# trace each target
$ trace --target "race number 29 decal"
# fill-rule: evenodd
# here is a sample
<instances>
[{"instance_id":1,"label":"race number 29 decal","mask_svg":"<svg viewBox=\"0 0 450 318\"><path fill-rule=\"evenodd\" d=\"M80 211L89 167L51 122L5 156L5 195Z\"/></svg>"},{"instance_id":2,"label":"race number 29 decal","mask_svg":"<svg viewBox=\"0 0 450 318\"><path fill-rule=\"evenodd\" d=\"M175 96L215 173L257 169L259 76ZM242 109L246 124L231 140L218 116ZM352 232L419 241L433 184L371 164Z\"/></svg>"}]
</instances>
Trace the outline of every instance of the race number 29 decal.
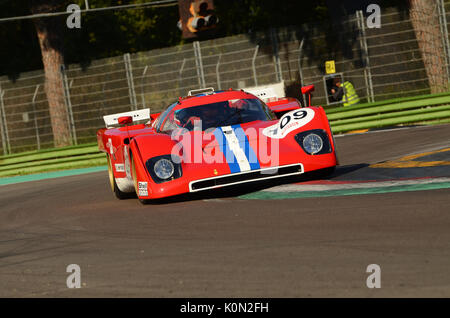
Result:
<instances>
[{"instance_id":1,"label":"race number 29 decal","mask_svg":"<svg viewBox=\"0 0 450 318\"><path fill-rule=\"evenodd\" d=\"M271 138L283 138L290 133L290 132L303 126L310 122L314 117L315 113L313 109L306 108L304 109L298 109L287 113L282 116L277 124L268 127L263 130L263 134Z\"/></svg>"},{"instance_id":2,"label":"race number 29 decal","mask_svg":"<svg viewBox=\"0 0 450 318\"><path fill-rule=\"evenodd\" d=\"M283 116L280 120L279 126L282 131L293 119L295 121L300 120L306 117L307 115L307 114L306 110L296 110L295 112L287 114L287 116Z\"/></svg>"}]
</instances>

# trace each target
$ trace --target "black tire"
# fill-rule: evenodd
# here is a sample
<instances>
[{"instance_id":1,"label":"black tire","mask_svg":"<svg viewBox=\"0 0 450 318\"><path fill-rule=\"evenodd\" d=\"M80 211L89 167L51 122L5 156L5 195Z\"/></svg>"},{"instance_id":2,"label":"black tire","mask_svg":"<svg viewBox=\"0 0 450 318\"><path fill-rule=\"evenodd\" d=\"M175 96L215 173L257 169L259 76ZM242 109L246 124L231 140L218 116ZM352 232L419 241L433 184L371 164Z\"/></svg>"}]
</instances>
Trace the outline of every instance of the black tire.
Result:
<instances>
[{"instance_id":1,"label":"black tire","mask_svg":"<svg viewBox=\"0 0 450 318\"><path fill-rule=\"evenodd\" d=\"M114 177L112 165L111 160L109 155L107 153L108 170L110 185L111 185L111 189L117 198L121 200L131 197L129 193L122 192L118 187Z\"/></svg>"}]
</instances>

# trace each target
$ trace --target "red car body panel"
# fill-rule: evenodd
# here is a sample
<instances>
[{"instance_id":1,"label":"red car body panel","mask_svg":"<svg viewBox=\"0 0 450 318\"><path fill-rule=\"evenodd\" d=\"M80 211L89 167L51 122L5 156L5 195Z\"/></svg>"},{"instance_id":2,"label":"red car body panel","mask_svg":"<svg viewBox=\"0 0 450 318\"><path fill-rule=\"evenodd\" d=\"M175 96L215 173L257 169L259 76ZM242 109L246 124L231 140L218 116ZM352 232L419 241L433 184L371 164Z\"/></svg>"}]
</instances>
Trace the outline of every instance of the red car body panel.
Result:
<instances>
[{"instance_id":1,"label":"red car body panel","mask_svg":"<svg viewBox=\"0 0 450 318\"><path fill-rule=\"evenodd\" d=\"M152 123L115 128L100 129L97 134L99 149L110 156L112 172L115 180L130 191L129 182L133 182L139 199L155 199L239 183L259 180L253 172L264 171L276 167L285 167L286 171L294 169L300 169L296 174L337 166L334 142L325 112L322 107L308 107L300 108L298 101L291 99L282 99L267 106L275 111L290 111L280 119L263 121L259 120L231 126L236 136L237 143L231 144L227 137L220 139L220 132L229 133L223 128L217 128L212 131L193 131L185 132L178 141L166 133L158 132L155 126L156 116L151 116ZM145 163L150 159L171 154L191 160L181 162L181 176L165 182L156 182ZM195 96L182 99L171 111L228 100L249 99L258 99L254 95L241 91L226 91L202 96ZM295 138L298 133L321 129L327 136L330 148L328 153L310 155L303 149ZM238 160L238 152L245 153L247 160L253 154L257 161L248 160L247 170L239 171L242 166L230 161L225 152L231 148ZM216 183L219 179L226 183L208 186L198 189L194 188L195 183L201 181ZM135 172L130 171L134 161ZM283 121L288 123L281 129ZM236 179L225 179L229 176ZM296 111L299 119L295 119Z\"/></svg>"}]
</instances>

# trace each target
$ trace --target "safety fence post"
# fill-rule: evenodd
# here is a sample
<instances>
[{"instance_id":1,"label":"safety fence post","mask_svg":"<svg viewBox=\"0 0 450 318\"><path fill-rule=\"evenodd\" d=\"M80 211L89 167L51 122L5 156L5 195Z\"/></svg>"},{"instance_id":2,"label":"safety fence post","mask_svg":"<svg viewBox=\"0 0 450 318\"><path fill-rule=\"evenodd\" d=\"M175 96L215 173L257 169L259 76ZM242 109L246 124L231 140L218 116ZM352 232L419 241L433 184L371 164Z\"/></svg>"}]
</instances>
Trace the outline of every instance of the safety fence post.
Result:
<instances>
[{"instance_id":1,"label":"safety fence post","mask_svg":"<svg viewBox=\"0 0 450 318\"><path fill-rule=\"evenodd\" d=\"M72 139L75 145L77 144L77 139L75 123L74 121L72 105L70 95L70 87L68 81L66 70L64 65L61 65L60 69L62 77L62 83L64 94L64 99L67 110L69 129Z\"/></svg>"},{"instance_id":2,"label":"safety fence post","mask_svg":"<svg viewBox=\"0 0 450 318\"><path fill-rule=\"evenodd\" d=\"M3 151L4 155L11 153L9 137L7 124L6 117L5 107L3 98L6 90L2 90L1 85L0 87L0 113L1 111L0 126L1 130L2 140Z\"/></svg>"},{"instance_id":3,"label":"safety fence post","mask_svg":"<svg viewBox=\"0 0 450 318\"><path fill-rule=\"evenodd\" d=\"M298 60L298 66L299 70L300 82L301 87L305 86L304 85L303 77L302 64L302 57L304 41L304 39L303 37L300 43L298 51L299 51ZM306 101L305 97L302 93L301 95L304 101ZM305 104L306 106L306 103Z\"/></svg>"},{"instance_id":4,"label":"safety fence post","mask_svg":"<svg viewBox=\"0 0 450 318\"><path fill-rule=\"evenodd\" d=\"M276 29L272 28L270 30L270 35L273 51L273 58L275 69L275 73L277 81L278 82L284 81L283 80L282 69L279 54L278 42L277 37Z\"/></svg>"},{"instance_id":5,"label":"safety fence post","mask_svg":"<svg viewBox=\"0 0 450 318\"><path fill-rule=\"evenodd\" d=\"M217 80L218 90L221 90L221 83L219 70L222 54L219 54L218 61L216 65L216 76Z\"/></svg>"},{"instance_id":6,"label":"safety fence post","mask_svg":"<svg viewBox=\"0 0 450 318\"><path fill-rule=\"evenodd\" d=\"M178 75L178 95L181 96L183 95L181 91L182 74L183 73L186 61L186 58L183 58L183 59Z\"/></svg>"},{"instance_id":7,"label":"safety fence post","mask_svg":"<svg viewBox=\"0 0 450 318\"><path fill-rule=\"evenodd\" d=\"M132 111L133 110L137 110L137 101L134 84L130 54L131 53L127 53L123 55L124 61L124 62L127 80L128 84L129 92L129 97Z\"/></svg>"},{"instance_id":8,"label":"safety fence post","mask_svg":"<svg viewBox=\"0 0 450 318\"><path fill-rule=\"evenodd\" d=\"M253 54L252 60L252 64L253 74L255 86L258 86L258 83L256 69L256 60L259 49L259 45L257 45L255 49L254 56Z\"/></svg>"},{"instance_id":9,"label":"safety fence post","mask_svg":"<svg viewBox=\"0 0 450 318\"><path fill-rule=\"evenodd\" d=\"M144 81L146 73L148 69L148 65L146 65L143 71L141 79L141 93L142 109L145 109L146 107L145 97L144 88Z\"/></svg>"},{"instance_id":10,"label":"safety fence post","mask_svg":"<svg viewBox=\"0 0 450 318\"><path fill-rule=\"evenodd\" d=\"M366 82L367 98L369 102L375 102L374 96L370 63L368 51L367 40L365 30L365 23L363 14L361 9L356 12L356 18L358 26L360 43L362 53L362 57L365 66L364 70L365 80Z\"/></svg>"},{"instance_id":11,"label":"safety fence post","mask_svg":"<svg viewBox=\"0 0 450 318\"><path fill-rule=\"evenodd\" d=\"M440 28L443 44L445 56L447 76L447 80L450 81L450 72L449 68L450 64L450 49L449 36L447 26L446 10L445 9L444 0L437 0L438 11Z\"/></svg>"},{"instance_id":12,"label":"safety fence post","mask_svg":"<svg viewBox=\"0 0 450 318\"><path fill-rule=\"evenodd\" d=\"M193 43L193 47L195 56L195 60L197 72L198 80L200 88L204 88L206 87L204 71L202 58L201 51L200 42L198 41L194 41Z\"/></svg>"},{"instance_id":13,"label":"safety fence post","mask_svg":"<svg viewBox=\"0 0 450 318\"><path fill-rule=\"evenodd\" d=\"M40 142L39 129L37 121L36 108L35 100L40 87L40 85L39 83L36 87L32 100L32 104L34 120L35 129L37 148L37 150L40 150Z\"/></svg>"}]
</instances>

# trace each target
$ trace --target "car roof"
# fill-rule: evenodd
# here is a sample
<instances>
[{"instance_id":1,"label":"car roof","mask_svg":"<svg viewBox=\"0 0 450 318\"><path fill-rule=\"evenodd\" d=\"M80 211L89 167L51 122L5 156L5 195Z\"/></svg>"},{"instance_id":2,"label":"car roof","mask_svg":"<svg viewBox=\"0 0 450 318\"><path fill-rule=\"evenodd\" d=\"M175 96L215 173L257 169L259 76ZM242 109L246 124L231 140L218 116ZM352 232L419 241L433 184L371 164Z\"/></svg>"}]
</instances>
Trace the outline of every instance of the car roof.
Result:
<instances>
[{"instance_id":1,"label":"car roof","mask_svg":"<svg viewBox=\"0 0 450 318\"><path fill-rule=\"evenodd\" d=\"M252 94L246 92L242 90L229 90L227 91L222 91L204 94L200 94L179 99L178 104L172 109L175 111L181 109L203 105L208 104L236 99L257 99L257 97Z\"/></svg>"}]
</instances>

